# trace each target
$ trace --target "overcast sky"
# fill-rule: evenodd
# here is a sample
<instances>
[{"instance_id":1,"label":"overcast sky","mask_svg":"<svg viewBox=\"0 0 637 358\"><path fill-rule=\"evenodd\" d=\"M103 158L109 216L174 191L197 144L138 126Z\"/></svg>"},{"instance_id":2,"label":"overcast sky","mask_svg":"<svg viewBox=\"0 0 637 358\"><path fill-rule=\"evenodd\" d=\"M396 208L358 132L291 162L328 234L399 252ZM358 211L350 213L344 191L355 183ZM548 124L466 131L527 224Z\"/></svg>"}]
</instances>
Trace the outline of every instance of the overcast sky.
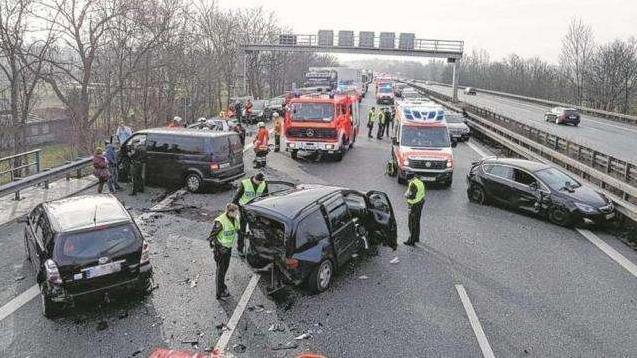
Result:
<instances>
[{"instance_id":1,"label":"overcast sky","mask_svg":"<svg viewBox=\"0 0 637 358\"><path fill-rule=\"evenodd\" d=\"M275 12L283 25L291 27L295 33L314 34L320 29L367 31L412 32L417 38L465 40L465 50L485 48L496 60L513 52L526 57L538 56L552 62L557 62L562 37L566 32L570 18L576 16L592 26L597 42L603 42L619 38L625 39L631 36L637 36L637 0L435 0L274 0L217 0L222 7L243 7L262 6ZM348 55L343 60L353 59ZM366 58L361 56L352 58Z\"/></svg>"}]
</instances>

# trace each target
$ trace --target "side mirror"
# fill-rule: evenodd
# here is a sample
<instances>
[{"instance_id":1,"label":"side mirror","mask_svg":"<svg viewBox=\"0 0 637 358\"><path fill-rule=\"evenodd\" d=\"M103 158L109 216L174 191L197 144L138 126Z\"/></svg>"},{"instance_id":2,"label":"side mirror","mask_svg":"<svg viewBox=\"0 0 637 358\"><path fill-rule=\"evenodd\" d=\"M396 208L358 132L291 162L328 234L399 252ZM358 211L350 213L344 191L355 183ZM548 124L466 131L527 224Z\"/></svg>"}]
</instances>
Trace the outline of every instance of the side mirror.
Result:
<instances>
[{"instance_id":1,"label":"side mirror","mask_svg":"<svg viewBox=\"0 0 637 358\"><path fill-rule=\"evenodd\" d=\"M537 182L533 182L529 184L529 187L531 191L536 191L538 190L538 186Z\"/></svg>"},{"instance_id":2,"label":"side mirror","mask_svg":"<svg viewBox=\"0 0 637 358\"><path fill-rule=\"evenodd\" d=\"M451 143L451 147L453 148L457 147L458 142L457 141L456 139L452 139Z\"/></svg>"}]
</instances>

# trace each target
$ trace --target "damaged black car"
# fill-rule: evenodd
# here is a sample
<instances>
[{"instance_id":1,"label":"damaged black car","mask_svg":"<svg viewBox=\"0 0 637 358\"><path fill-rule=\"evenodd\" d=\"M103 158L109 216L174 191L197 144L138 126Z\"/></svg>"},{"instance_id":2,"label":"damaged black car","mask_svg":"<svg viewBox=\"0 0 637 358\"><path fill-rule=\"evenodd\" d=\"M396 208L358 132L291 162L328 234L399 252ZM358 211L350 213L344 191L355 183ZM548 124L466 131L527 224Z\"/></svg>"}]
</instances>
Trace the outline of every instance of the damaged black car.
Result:
<instances>
[{"instance_id":1,"label":"damaged black car","mask_svg":"<svg viewBox=\"0 0 637 358\"><path fill-rule=\"evenodd\" d=\"M262 269L268 265L272 274L279 282L297 285L305 283L311 291L319 293L326 290L330 285L335 272L354 256L362 252L375 252L380 245L388 246L395 250L397 246L397 226L392 206L387 194L377 191L370 191L366 193L339 187L316 185L299 185L255 199L244 207L243 219L247 222L245 235L248 240L247 261L254 268Z\"/></svg>"}]
</instances>

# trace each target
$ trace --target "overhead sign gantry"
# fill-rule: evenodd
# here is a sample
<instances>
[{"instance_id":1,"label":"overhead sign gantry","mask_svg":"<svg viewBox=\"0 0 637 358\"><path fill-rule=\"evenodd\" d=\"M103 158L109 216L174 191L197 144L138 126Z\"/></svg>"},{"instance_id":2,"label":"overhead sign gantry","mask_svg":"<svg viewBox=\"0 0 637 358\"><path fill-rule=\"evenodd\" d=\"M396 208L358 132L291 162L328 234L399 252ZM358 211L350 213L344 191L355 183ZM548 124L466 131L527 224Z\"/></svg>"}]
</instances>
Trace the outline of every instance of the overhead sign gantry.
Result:
<instances>
[{"instance_id":1,"label":"overhead sign gantry","mask_svg":"<svg viewBox=\"0 0 637 358\"><path fill-rule=\"evenodd\" d=\"M361 31L357 36L353 31L339 31L336 36L332 30L320 30L317 35L279 34L272 35L265 41L258 43L243 44L242 48L246 54L257 53L263 51L310 52L360 54L391 56L402 56L440 58L447 58L448 63L453 64L453 73L452 84L454 101L457 100L457 61L463 57L464 41L447 40L417 39L413 33L401 33L397 38L395 33L387 32L381 32L378 37L374 32ZM246 66L244 60L244 92L245 90Z\"/></svg>"}]
</instances>

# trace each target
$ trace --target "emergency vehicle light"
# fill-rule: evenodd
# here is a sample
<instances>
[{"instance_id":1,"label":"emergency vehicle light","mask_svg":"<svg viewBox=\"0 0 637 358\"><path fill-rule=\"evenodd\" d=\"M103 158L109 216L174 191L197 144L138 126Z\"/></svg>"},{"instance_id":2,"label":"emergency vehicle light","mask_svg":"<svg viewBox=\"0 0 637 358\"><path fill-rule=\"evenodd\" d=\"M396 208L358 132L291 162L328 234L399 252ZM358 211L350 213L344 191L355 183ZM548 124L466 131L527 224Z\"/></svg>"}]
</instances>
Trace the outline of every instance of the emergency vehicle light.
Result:
<instances>
[{"instance_id":1,"label":"emergency vehicle light","mask_svg":"<svg viewBox=\"0 0 637 358\"><path fill-rule=\"evenodd\" d=\"M444 120L444 111L440 110L428 111L430 110L421 110L414 108L403 108L403 112L407 120L438 120L436 121Z\"/></svg>"}]
</instances>

